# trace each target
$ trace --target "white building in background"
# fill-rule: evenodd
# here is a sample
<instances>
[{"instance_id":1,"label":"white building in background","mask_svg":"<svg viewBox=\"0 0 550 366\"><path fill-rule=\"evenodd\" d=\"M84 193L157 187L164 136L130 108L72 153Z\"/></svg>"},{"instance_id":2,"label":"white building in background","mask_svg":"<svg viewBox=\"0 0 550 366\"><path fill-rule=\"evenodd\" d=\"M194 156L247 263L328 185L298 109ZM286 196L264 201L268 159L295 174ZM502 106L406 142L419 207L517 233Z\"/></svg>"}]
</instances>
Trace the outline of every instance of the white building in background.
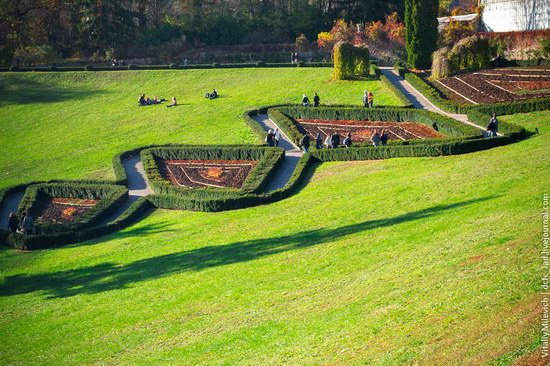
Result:
<instances>
[{"instance_id":1,"label":"white building in background","mask_svg":"<svg viewBox=\"0 0 550 366\"><path fill-rule=\"evenodd\" d=\"M550 29L550 0L480 0L480 4L483 8L480 25L481 30L493 32L526 31L531 30Z\"/></svg>"}]
</instances>

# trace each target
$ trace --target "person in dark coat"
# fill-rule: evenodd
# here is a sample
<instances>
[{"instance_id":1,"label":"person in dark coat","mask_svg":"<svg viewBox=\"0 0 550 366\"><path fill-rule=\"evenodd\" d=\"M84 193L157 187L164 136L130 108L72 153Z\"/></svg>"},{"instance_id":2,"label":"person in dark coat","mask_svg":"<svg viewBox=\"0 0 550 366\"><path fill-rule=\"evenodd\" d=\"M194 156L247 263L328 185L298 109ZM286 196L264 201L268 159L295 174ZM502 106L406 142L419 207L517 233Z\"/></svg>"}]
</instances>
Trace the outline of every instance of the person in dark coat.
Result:
<instances>
[{"instance_id":1,"label":"person in dark coat","mask_svg":"<svg viewBox=\"0 0 550 366\"><path fill-rule=\"evenodd\" d=\"M375 130L372 136L371 137L371 141L373 145L373 146L378 147L380 142L381 138L380 134L378 130Z\"/></svg>"},{"instance_id":2,"label":"person in dark coat","mask_svg":"<svg viewBox=\"0 0 550 366\"><path fill-rule=\"evenodd\" d=\"M380 143L381 141L382 146L386 146L389 139L389 137L387 131L388 130L383 130L380 139Z\"/></svg>"},{"instance_id":3,"label":"person in dark coat","mask_svg":"<svg viewBox=\"0 0 550 366\"><path fill-rule=\"evenodd\" d=\"M310 105L310 101L306 94L304 94L302 100L301 104L306 107Z\"/></svg>"},{"instance_id":4,"label":"person in dark coat","mask_svg":"<svg viewBox=\"0 0 550 366\"><path fill-rule=\"evenodd\" d=\"M344 140L343 141L343 145L347 148L351 147L352 145L351 133L348 132L348 133Z\"/></svg>"},{"instance_id":5,"label":"person in dark coat","mask_svg":"<svg viewBox=\"0 0 550 366\"><path fill-rule=\"evenodd\" d=\"M332 136L331 139L332 144L332 148L338 148L338 147L340 143L340 138L339 134L335 132Z\"/></svg>"},{"instance_id":6,"label":"person in dark coat","mask_svg":"<svg viewBox=\"0 0 550 366\"><path fill-rule=\"evenodd\" d=\"M266 135L265 141L270 147L274 146L275 142L274 140L274 136L275 136L272 130L270 129L268 132L267 137Z\"/></svg>"},{"instance_id":7,"label":"person in dark coat","mask_svg":"<svg viewBox=\"0 0 550 366\"><path fill-rule=\"evenodd\" d=\"M313 97L314 107L318 107L320 103L320 98L317 93L314 93L314 99Z\"/></svg>"},{"instance_id":8,"label":"person in dark coat","mask_svg":"<svg viewBox=\"0 0 550 366\"><path fill-rule=\"evenodd\" d=\"M310 145L310 138L308 134L307 133L303 135L300 141L300 145L301 145L304 152L305 153L307 153L309 149Z\"/></svg>"},{"instance_id":9,"label":"person in dark coat","mask_svg":"<svg viewBox=\"0 0 550 366\"><path fill-rule=\"evenodd\" d=\"M498 121L495 113L493 113L488 126L487 129L489 137L497 137L498 129Z\"/></svg>"},{"instance_id":10,"label":"person in dark coat","mask_svg":"<svg viewBox=\"0 0 550 366\"><path fill-rule=\"evenodd\" d=\"M19 227L19 220L16 215L12 212L9 214L8 229L8 230L12 232L13 233L17 232L17 230Z\"/></svg>"},{"instance_id":11,"label":"person in dark coat","mask_svg":"<svg viewBox=\"0 0 550 366\"><path fill-rule=\"evenodd\" d=\"M138 102L139 106L143 106L146 105L145 96L145 94L144 94L140 96Z\"/></svg>"},{"instance_id":12,"label":"person in dark coat","mask_svg":"<svg viewBox=\"0 0 550 366\"><path fill-rule=\"evenodd\" d=\"M32 234L32 232L34 228L34 220L31 214L27 212L21 222L21 228L23 233L26 234Z\"/></svg>"},{"instance_id":13,"label":"person in dark coat","mask_svg":"<svg viewBox=\"0 0 550 366\"><path fill-rule=\"evenodd\" d=\"M316 140L316 149L322 149L323 143L323 141L320 133L317 133Z\"/></svg>"}]
</instances>

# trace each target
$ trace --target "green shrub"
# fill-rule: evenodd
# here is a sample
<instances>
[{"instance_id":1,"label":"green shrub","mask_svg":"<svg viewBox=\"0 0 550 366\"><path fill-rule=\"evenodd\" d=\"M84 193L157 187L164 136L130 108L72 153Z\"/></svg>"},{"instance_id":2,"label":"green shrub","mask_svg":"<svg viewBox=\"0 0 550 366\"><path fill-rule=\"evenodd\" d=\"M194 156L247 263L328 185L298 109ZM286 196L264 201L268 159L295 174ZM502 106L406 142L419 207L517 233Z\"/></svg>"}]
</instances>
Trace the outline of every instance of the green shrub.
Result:
<instances>
[{"instance_id":1,"label":"green shrub","mask_svg":"<svg viewBox=\"0 0 550 366\"><path fill-rule=\"evenodd\" d=\"M395 72L395 73L399 74L402 78L405 78L405 73L409 72L408 71L406 63L402 61L399 61L394 64L393 68Z\"/></svg>"},{"instance_id":2,"label":"green shrub","mask_svg":"<svg viewBox=\"0 0 550 366\"><path fill-rule=\"evenodd\" d=\"M95 67L92 65L85 65L84 69L86 70L84 71L94 71Z\"/></svg>"},{"instance_id":3,"label":"green shrub","mask_svg":"<svg viewBox=\"0 0 550 366\"><path fill-rule=\"evenodd\" d=\"M334 79L341 80L353 79L359 77L368 77L370 69L369 56L369 51L367 47L356 47L349 43L339 42L333 47L334 71Z\"/></svg>"},{"instance_id":4,"label":"green shrub","mask_svg":"<svg viewBox=\"0 0 550 366\"><path fill-rule=\"evenodd\" d=\"M461 71L466 70L473 71L489 67L491 59L491 49L488 38L475 35L463 39L457 42L452 48L446 47L439 50L433 54L432 73L432 77L438 79L453 75Z\"/></svg>"},{"instance_id":5,"label":"green shrub","mask_svg":"<svg viewBox=\"0 0 550 366\"><path fill-rule=\"evenodd\" d=\"M15 65L11 65L13 66L10 66L9 71L10 71L14 72L19 71L19 67Z\"/></svg>"},{"instance_id":6,"label":"green shrub","mask_svg":"<svg viewBox=\"0 0 550 366\"><path fill-rule=\"evenodd\" d=\"M412 102L390 81L388 79L385 75L380 75L380 78L381 82L397 96L403 108L412 108L413 106Z\"/></svg>"},{"instance_id":7,"label":"green shrub","mask_svg":"<svg viewBox=\"0 0 550 366\"><path fill-rule=\"evenodd\" d=\"M170 69L178 69L179 67L179 65L175 63L172 63L168 66L170 66Z\"/></svg>"},{"instance_id":8,"label":"green shrub","mask_svg":"<svg viewBox=\"0 0 550 366\"><path fill-rule=\"evenodd\" d=\"M136 70L138 69L137 65L133 64L129 64L128 66L128 70Z\"/></svg>"}]
</instances>

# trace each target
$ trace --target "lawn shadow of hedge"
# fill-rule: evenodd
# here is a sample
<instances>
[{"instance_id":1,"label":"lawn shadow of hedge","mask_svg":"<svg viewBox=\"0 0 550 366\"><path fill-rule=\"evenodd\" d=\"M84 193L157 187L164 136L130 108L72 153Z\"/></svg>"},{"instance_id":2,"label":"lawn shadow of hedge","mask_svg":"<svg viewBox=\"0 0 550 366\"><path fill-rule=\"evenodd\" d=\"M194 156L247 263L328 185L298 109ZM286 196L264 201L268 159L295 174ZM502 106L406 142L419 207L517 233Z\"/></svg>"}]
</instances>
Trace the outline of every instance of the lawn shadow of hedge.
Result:
<instances>
[{"instance_id":1,"label":"lawn shadow of hedge","mask_svg":"<svg viewBox=\"0 0 550 366\"><path fill-rule=\"evenodd\" d=\"M336 228L328 228L303 231L295 234L276 237L257 239L217 246L209 246L140 260L126 264L106 263L69 270L41 274L8 276L0 286L0 296L10 296L41 291L45 293L46 298L62 298L82 294L93 294L118 289L127 288L138 282L146 281L182 272L193 271L245 262L293 250L297 250L329 242L335 239L379 228L388 227L407 222L430 218L440 213L496 198L495 196L472 199L457 203L437 206L385 219L371 220Z\"/></svg>"},{"instance_id":2,"label":"lawn shadow of hedge","mask_svg":"<svg viewBox=\"0 0 550 366\"><path fill-rule=\"evenodd\" d=\"M56 86L37 80L32 80L21 75L10 75L10 78L0 78L0 106L15 105L42 104L60 102L70 100L82 100L100 94L106 94L109 92L95 89L79 87L62 87Z\"/></svg>"}]
</instances>

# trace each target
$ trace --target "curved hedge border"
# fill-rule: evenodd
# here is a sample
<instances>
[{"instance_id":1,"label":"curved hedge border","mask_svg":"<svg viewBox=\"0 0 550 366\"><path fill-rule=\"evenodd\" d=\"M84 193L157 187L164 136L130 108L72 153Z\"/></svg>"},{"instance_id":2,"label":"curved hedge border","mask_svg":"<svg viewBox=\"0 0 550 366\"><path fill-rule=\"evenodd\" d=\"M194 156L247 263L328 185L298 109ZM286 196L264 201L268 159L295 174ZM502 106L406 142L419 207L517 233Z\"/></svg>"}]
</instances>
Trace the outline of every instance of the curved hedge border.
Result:
<instances>
[{"instance_id":1,"label":"curved hedge border","mask_svg":"<svg viewBox=\"0 0 550 366\"><path fill-rule=\"evenodd\" d=\"M305 180L309 168L312 164L327 161L363 160L405 157L440 156L473 152L511 143L527 136L525 128L500 121L500 129L504 135L500 137L488 139L479 138L479 130L449 118L434 113L404 108L381 108L369 109L347 106L335 106L312 108L306 108L294 105L279 105L262 107L244 113L244 120L252 129L259 139L263 139L265 133L252 117L267 113L278 122L288 136L295 139L295 126L286 113L311 117L338 118L392 119L399 121L407 120L430 125L435 120L441 130L454 137L442 139L413 140L401 143L393 143L385 147L356 147L314 151L303 155L291 177L284 187L267 193L258 193L260 189L255 189L250 192L237 192L225 191L191 194L175 194L171 191L140 198L131 204L129 208L114 221L96 226L49 234L33 235L14 234L0 228L0 243L24 250L48 248L92 239L115 232L133 223L147 211L153 208L180 209L210 212L244 208L256 205L274 202L291 196ZM47 182L34 182L10 187L0 191L0 205L9 196L33 184L52 183L62 183L66 185L92 184L99 185L114 184L122 185L128 183L122 160L148 149L155 151L165 151L183 149L198 151L206 146L172 145L149 145L120 153L113 157L113 168L115 172L115 181L70 181L54 180ZM469 117L473 121L489 120L486 109L469 110ZM520 111L527 112L548 106L543 102L533 102L522 105ZM258 174L258 181L263 173L267 177L274 172L274 166L265 165L262 174ZM275 165L281 162L281 154L273 153L270 162ZM220 149L243 148L241 144L206 148ZM276 150L268 147L252 146L246 149L255 149ZM267 182L266 178L257 187Z\"/></svg>"},{"instance_id":2,"label":"curved hedge border","mask_svg":"<svg viewBox=\"0 0 550 366\"><path fill-rule=\"evenodd\" d=\"M270 148L263 146L233 146L229 147L221 146L204 146L159 147L141 150L141 158L147 178L152 189L158 194L169 194L202 197L218 196L222 194L250 194L262 192L269 180L284 158L284 150L280 148ZM163 177L156 162L158 158L169 160L254 160L259 163L251 170L241 189L223 188L196 188L176 187Z\"/></svg>"},{"instance_id":3,"label":"curved hedge border","mask_svg":"<svg viewBox=\"0 0 550 366\"><path fill-rule=\"evenodd\" d=\"M249 68L271 68L294 67L333 67L333 62L299 62L298 64L292 63L268 63L260 61L251 63L223 63L201 64L193 64L183 65L179 64L159 65L140 65L130 64L127 66L101 66L97 65L75 66L41 66L21 67L17 66L5 67L0 67L0 72L55 72L78 71L114 71L137 70L183 70L206 69Z\"/></svg>"},{"instance_id":4,"label":"curved hedge border","mask_svg":"<svg viewBox=\"0 0 550 366\"><path fill-rule=\"evenodd\" d=\"M50 197L70 197L82 199L89 199L98 200L96 205L81 216L75 219L72 223L64 225L58 224L36 224L34 230L36 234L49 234L77 230L81 230L96 225L110 216L113 211L121 207L128 198L128 191L126 187L118 185L99 184L95 185L76 183L49 183L45 184L36 184L28 186L19 207L18 212L19 217L23 212L32 211L35 209L39 199Z\"/></svg>"}]
</instances>

